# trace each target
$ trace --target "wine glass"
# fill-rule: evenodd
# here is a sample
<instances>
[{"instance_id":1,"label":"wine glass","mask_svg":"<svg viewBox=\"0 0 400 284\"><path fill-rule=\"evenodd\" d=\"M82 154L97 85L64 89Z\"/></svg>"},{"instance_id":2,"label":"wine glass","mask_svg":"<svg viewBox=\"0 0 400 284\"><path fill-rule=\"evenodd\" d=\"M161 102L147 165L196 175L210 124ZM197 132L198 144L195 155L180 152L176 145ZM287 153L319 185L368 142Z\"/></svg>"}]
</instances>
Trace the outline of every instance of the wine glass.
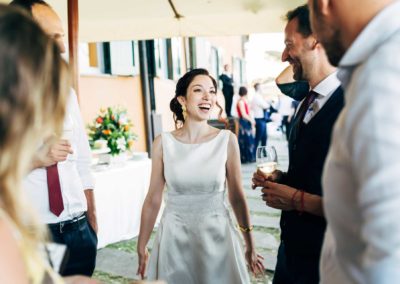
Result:
<instances>
[{"instance_id":1,"label":"wine glass","mask_svg":"<svg viewBox=\"0 0 400 284\"><path fill-rule=\"evenodd\" d=\"M257 149L256 156L256 160L257 168L267 176L271 174L277 169L278 162L277 153L275 147L271 146L259 146Z\"/></svg>"}]
</instances>

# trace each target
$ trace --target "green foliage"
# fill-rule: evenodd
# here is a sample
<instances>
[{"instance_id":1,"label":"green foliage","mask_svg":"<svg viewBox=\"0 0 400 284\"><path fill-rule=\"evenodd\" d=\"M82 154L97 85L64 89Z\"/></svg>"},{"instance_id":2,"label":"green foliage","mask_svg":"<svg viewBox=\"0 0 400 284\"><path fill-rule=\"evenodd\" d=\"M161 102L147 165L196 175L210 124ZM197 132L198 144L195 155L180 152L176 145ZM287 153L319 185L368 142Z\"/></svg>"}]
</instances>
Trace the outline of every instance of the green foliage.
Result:
<instances>
[{"instance_id":1,"label":"green foliage","mask_svg":"<svg viewBox=\"0 0 400 284\"><path fill-rule=\"evenodd\" d=\"M100 113L88 127L89 131L89 141L92 148L96 148L96 141L101 140L107 141L107 146L111 151L111 155L117 155L127 150L131 149L134 141L137 140L137 135L133 133L131 129L133 125L127 117L125 109L108 107L107 109L100 109Z\"/></svg>"},{"instance_id":2,"label":"green foliage","mask_svg":"<svg viewBox=\"0 0 400 284\"><path fill-rule=\"evenodd\" d=\"M135 283L133 279L129 279L124 277L115 275L108 273L96 270L93 275L92 278L99 280L101 283L110 284L130 284Z\"/></svg>"}]
</instances>

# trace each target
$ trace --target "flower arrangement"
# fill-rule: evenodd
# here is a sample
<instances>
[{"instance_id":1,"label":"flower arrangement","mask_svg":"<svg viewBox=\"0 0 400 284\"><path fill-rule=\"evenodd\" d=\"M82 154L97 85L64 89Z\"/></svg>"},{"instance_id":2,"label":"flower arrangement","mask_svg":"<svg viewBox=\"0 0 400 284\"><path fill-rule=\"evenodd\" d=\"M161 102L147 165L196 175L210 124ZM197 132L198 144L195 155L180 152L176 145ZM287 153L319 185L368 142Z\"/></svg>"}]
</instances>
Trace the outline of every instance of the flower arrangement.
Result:
<instances>
[{"instance_id":1,"label":"flower arrangement","mask_svg":"<svg viewBox=\"0 0 400 284\"><path fill-rule=\"evenodd\" d=\"M96 141L103 140L107 141L107 146L110 150L111 155L117 155L129 149L132 149L133 144L137 139L137 135L131 131L132 125L131 121L127 118L125 109L108 107L107 109L100 109L100 113L94 120L92 124L88 125L89 133L89 142L92 148L96 148Z\"/></svg>"}]
</instances>

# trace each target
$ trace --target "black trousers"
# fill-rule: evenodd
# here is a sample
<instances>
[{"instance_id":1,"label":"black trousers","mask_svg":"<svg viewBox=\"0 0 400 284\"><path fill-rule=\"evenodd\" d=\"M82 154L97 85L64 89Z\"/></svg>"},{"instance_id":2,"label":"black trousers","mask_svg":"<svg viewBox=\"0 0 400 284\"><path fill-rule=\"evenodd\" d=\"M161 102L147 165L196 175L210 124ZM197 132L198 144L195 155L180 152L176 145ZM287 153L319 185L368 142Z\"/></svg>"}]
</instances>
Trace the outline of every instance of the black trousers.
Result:
<instances>
[{"instance_id":1,"label":"black trousers","mask_svg":"<svg viewBox=\"0 0 400 284\"><path fill-rule=\"evenodd\" d=\"M63 276L73 275L77 274L91 276L95 268L97 249L97 236L96 234L87 221L86 217L78 221L61 226L58 224L48 224L54 242L64 244L68 247L69 256L64 270L59 272Z\"/></svg>"},{"instance_id":2,"label":"black trousers","mask_svg":"<svg viewBox=\"0 0 400 284\"><path fill-rule=\"evenodd\" d=\"M312 254L313 255L307 255L287 254L283 243L281 243L278 252L277 262L273 282L273 284L319 284L319 262L320 256Z\"/></svg>"},{"instance_id":3,"label":"black trousers","mask_svg":"<svg viewBox=\"0 0 400 284\"><path fill-rule=\"evenodd\" d=\"M225 92L224 94L223 92L225 99L225 111L227 115L227 117L232 117L231 112L233 97L233 93L229 93Z\"/></svg>"},{"instance_id":4,"label":"black trousers","mask_svg":"<svg viewBox=\"0 0 400 284\"><path fill-rule=\"evenodd\" d=\"M255 119L256 125L255 146L256 148L259 146L266 146L267 142L267 133L266 122L264 118L261 119L257 118Z\"/></svg>"}]
</instances>

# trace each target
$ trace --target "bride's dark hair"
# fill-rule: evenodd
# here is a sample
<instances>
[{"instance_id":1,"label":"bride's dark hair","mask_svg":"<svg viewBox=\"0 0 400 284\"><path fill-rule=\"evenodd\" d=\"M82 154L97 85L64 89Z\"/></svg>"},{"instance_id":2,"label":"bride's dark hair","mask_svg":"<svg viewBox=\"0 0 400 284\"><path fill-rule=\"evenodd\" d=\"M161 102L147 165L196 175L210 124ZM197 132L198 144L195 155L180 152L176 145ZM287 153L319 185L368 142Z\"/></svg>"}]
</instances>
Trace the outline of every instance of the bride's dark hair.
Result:
<instances>
[{"instance_id":1,"label":"bride's dark hair","mask_svg":"<svg viewBox=\"0 0 400 284\"><path fill-rule=\"evenodd\" d=\"M180 78L177 83L174 97L170 103L170 110L174 113L173 117L175 122L176 127L183 125L185 119L184 119L182 107L177 98L180 96L186 97L188 88L190 84L194 79L197 75L203 75L207 76L211 79L214 86L215 90L217 90L217 84L216 80L212 77L206 69L198 68L189 71ZM216 101L216 105L220 108L219 118L221 115L223 110L221 106Z\"/></svg>"}]
</instances>

